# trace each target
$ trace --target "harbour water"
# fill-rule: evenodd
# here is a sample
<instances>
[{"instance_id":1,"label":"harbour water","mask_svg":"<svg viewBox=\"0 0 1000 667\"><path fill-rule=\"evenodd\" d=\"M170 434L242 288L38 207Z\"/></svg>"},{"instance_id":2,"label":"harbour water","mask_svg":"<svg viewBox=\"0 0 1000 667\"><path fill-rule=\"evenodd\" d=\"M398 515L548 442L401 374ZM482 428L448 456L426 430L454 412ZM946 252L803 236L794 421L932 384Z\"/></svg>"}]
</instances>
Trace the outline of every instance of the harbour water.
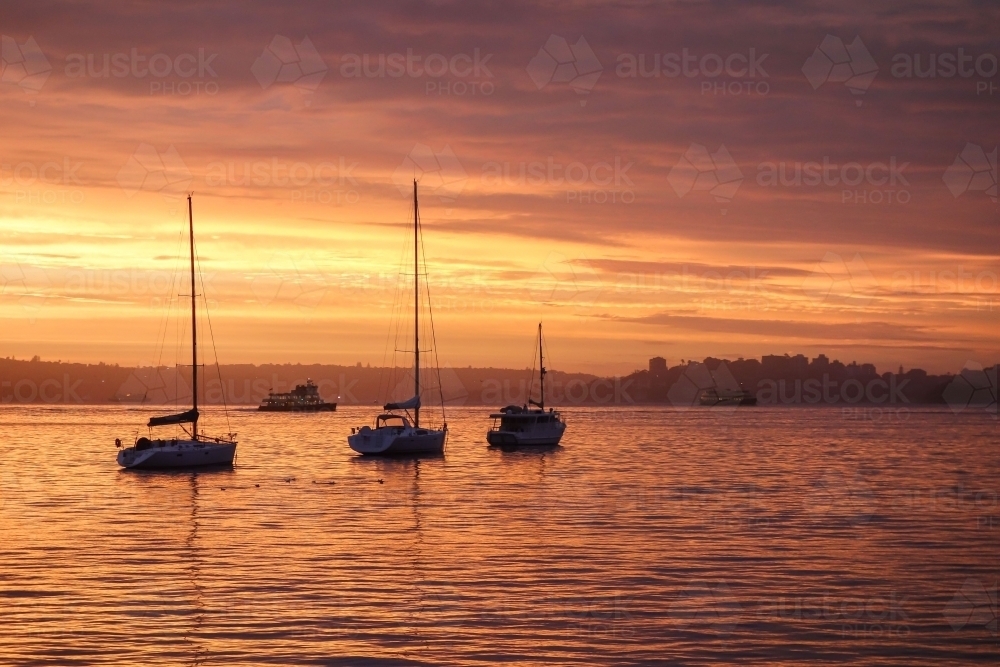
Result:
<instances>
[{"instance_id":1,"label":"harbour water","mask_svg":"<svg viewBox=\"0 0 1000 667\"><path fill-rule=\"evenodd\" d=\"M489 408L452 408L447 456L420 460L367 460L348 450L345 436L372 416L371 408L351 407L323 415L231 413L232 429L241 436L234 470L154 473L120 470L115 462L114 438L129 439L149 413L122 407L0 407L0 664L240 664L700 664L724 662L898 664L997 663L997 579L1000 572L1000 428L994 415L914 408L889 414L809 408L670 409L567 409L568 428L561 449L506 452L485 447ZM204 420L207 430L227 430L221 414L213 412Z\"/></svg>"}]
</instances>

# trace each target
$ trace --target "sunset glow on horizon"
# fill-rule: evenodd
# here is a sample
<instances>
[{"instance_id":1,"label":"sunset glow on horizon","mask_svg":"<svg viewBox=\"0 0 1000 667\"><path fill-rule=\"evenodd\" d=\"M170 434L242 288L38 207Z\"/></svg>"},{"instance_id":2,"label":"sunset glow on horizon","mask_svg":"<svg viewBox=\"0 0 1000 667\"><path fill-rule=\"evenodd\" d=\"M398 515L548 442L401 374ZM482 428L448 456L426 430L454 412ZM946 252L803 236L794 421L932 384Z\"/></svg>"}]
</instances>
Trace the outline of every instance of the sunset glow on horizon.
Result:
<instances>
[{"instance_id":1,"label":"sunset glow on horizon","mask_svg":"<svg viewBox=\"0 0 1000 667\"><path fill-rule=\"evenodd\" d=\"M998 201L1000 2L931 0L833 1L613 0L340 2L11 0L0 5L0 593L4 606L0 664L459 665L856 664L996 664L1000 447L1000 205Z\"/></svg>"},{"instance_id":2,"label":"sunset glow on horizon","mask_svg":"<svg viewBox=\"0 0 1000 667\"><path fill-rule=\"evenodd\" d=\"M522 367L530 363L536 323L543 319L554 366L567 371L627 374L658 354L671 360L799 353L948 373L998 360L1000 213L997 203L996 11L862 8L839 12L733 6L723 19L694 5L567 8L523 6L515 23L508 5L365 10L317 5L308 17L268 4L203 8L135 2L126 9L81 3L54 13L41 3L3 10L3 140L0 155L0 313L4 356L129 364L149 363L186 238L186 192L193 192L196 237L222 363L381 363L410 211L409 183L417 178L441 362L455 366ZM907 73L906 62L948 53L961 72L932 78ZM854 57L856 80L835 80L837 43ZM878 71L871 79L857 56L856 37Z\"/></svg>"}]
</instances>

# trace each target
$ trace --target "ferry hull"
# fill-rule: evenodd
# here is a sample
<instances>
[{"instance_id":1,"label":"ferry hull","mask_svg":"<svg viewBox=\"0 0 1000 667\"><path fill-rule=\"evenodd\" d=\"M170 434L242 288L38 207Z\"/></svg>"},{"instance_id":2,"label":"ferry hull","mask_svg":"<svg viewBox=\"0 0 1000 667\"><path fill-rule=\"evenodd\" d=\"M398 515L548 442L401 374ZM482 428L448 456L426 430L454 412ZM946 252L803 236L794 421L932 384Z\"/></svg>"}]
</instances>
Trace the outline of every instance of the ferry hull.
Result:
<instances>
[{"instance_id":1,"label":"ferry hull","mask_svg":"<svg viewBox=\"0 0 1000 667\"><path fill-rule=\"evenodd\" d=\"M726 397L702 397L699 401L700 405L709 407L722 406L753 406L757 405L757 397L750 395L748 396Z\"/></svg>"},{"instance_id":2,"label":"ferry hull","mask_svg":"<svg viewBox=\"0 0 1000 667\"><path fill-rule=\"evenodd\" d=\"M336 411L337 404L333 403L323 403L325 404L311 405L279 406L270 406L262 405L258 407L258 411L273 412L332 412Z\"/></svg>"}]
</instances>

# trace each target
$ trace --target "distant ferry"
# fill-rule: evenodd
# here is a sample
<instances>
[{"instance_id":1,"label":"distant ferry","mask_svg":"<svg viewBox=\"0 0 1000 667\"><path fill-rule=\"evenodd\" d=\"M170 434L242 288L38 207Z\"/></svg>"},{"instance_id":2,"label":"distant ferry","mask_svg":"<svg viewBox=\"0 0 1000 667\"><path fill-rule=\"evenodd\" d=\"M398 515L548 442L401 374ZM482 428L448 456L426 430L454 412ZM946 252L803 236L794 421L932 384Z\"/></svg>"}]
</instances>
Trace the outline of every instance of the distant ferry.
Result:
<instances>
[{"instance_id":1,"label":"distant ferry","mask_svg":"<svg viewBox=\"0 0 1000 667\"><path fill-rule=\"evenodd\" d=\"M702 406L752 406L757 404L757 398L750 392L746 390L739 390L711 388L701 394L699 401Z\"/></svg>"},{"instance_id":2,"label":"distant ferry","mask_svg":"<svg viewBox=\"0 0 1000 667\"><path fill-rule=\"evenodd\" d=\"M336 403L325 402L321 398L317 387L311 379L307 379L307 383L303 385L298 385L289 393L278 393L270 392L268 397L264 399L259 407L259 411L311 412L336 411Z\"/></svg>"}]
</instances>

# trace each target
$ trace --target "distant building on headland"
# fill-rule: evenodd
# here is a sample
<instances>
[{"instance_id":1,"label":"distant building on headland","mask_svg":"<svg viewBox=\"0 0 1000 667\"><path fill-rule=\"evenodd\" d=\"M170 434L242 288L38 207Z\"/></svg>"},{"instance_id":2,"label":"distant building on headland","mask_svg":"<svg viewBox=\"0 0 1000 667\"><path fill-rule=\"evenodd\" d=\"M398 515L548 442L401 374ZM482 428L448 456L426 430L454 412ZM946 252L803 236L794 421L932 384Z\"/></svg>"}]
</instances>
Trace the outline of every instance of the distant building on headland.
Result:
<instances>
[{"instance_id":1,"label":"distant building on headland","mask_svg":"<svg viewBox=\"0 0 1000 667\"><path fill-rule=\"evenodd\" d=\"M671 402L671 390L675 385L684 387L697 385L701 389L710 384L730 378L742 388L757 395L761 403L834 403L849 407L856 403L884 404L905 410L909 404L940 404L946 402L942 393L955 376L951 375L934 376L921 369L911 369L904 373L901 365L897 374L889 371L879 375L874 364L831 360L826 354L819 354L811 360L803 354L784 355L765 355L759 359L741 357L735 360L706 357L702 362L681 359L678 365L671 367L659 356L648 359L648 370L639 370L621 380L633 401L641 403ZM987 380L995 377L996 365L987 369Z\"/></svg>"},{"instance_id":2,"label":"distant building on headland","mask_svg":"<svg viewBox=\"0 0 1000 667\"><path fill-rule=\"evenodd\" d=\"M782 375L794 375L803 373L808 369L809 363L808 359L805 355L799 354L792 358L787 354L782 356L776 355L764 355L761 360L762 368L765 374Z\"/></svg>"},{"instance_id":3,"label":"distant building on headland","mask_svg":"<svg viewBox=\"0 0 1000 667\"><path fill-rule=\"evenodd\" d=\"M918 368L886 370L877 376L874 364L842 362L818 353L803 371L802 355L781 355L758 358L680 360L671 367L663 357L652 357L644 367L624 377L600 377L588 374L551 371L546 380L547 400L556 405L690 404L698 399L697 391L718 387L733 388L735 384L758 397L758 405L831 403L847 409L864 404L895 410L897 417L916 404L948 404L960 412L964 404L977 405L986 401L995 415L997 365L936 376ZM172 399L160 388L159 398L146 396L163 385L167 368L47 362L36 357L30 361L0 357L0 404L39 403L82 404L164 402ZM211 374L200 375L202 398L208 404L222 404L224 396L228 404L258 405L271 388L281 393L312 376L321 395L347 405L371 405L380 397L383 368L366 366L360 369L353 361L351 366L308 364L228 365L219 369L225 384ZM529 394L530 368L516 369L456 367L442 377L442 392L450 405L521 405ZM179 386L187 387L183 372L179 370ZM62 378L59 388L51 378Z\"/></svg>"}]
</instances>

